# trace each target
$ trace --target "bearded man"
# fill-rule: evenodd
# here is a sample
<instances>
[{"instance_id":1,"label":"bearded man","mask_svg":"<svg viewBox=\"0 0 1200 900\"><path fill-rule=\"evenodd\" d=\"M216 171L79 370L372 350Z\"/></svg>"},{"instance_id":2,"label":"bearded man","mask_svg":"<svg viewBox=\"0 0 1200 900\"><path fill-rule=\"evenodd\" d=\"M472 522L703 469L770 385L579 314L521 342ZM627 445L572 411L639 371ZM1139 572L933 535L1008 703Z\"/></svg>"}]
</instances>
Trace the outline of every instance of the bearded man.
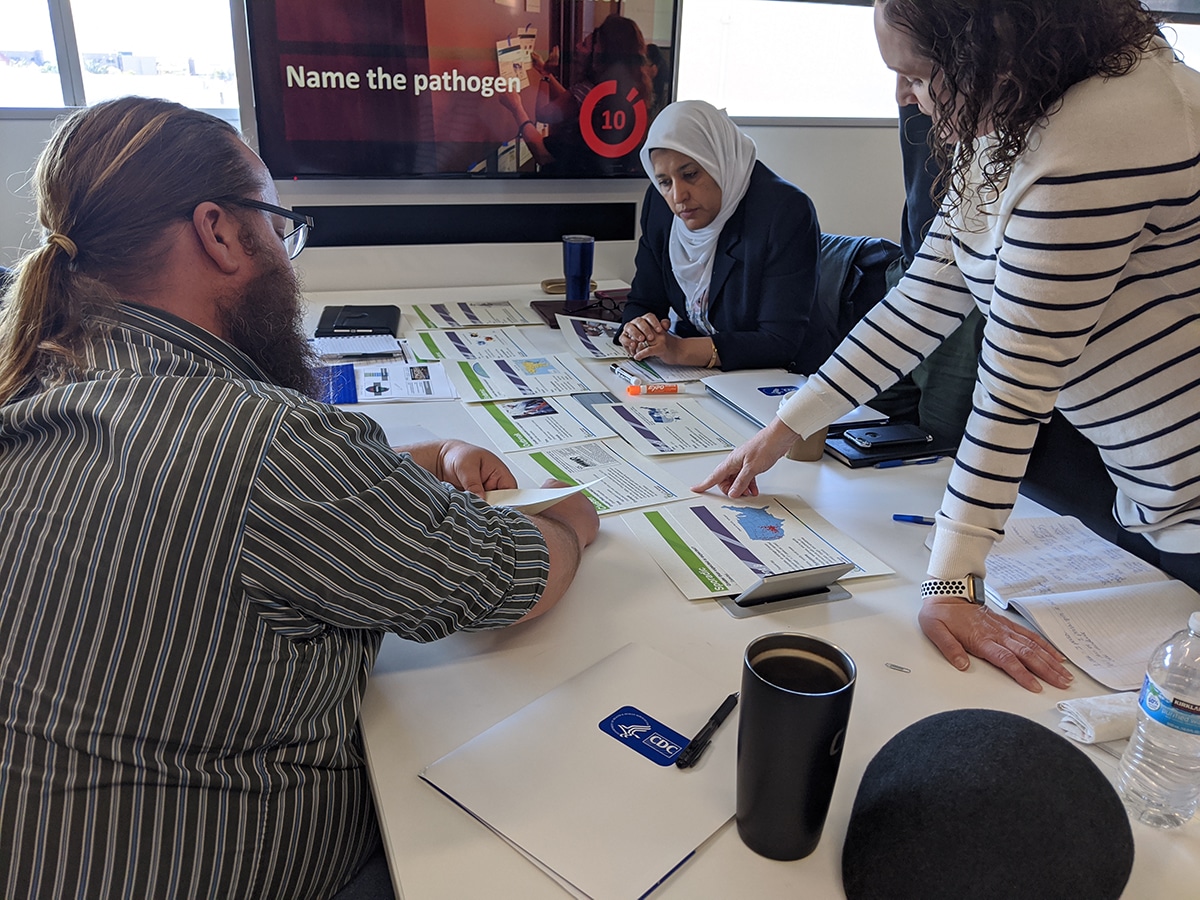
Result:
<instances>
[{"instance_id":1,"label":"bearded man","mask_svg":"<svg viewBox=\"0 0 1200 900\"><path fill-rule=\"evenodd\" d=\"M33 186L46 243L20 260L0 313L0 842L0 897L331 897L379 856L379 841L357 722L362 691L385 631L428 642L462 629L498 628L544 612L562 596L599 524L582 494L533 517L485 504L475 493L517 484L497 456L456 440L392 449L372 419L311 400L311 360L300 328L302 305L290 262L302 248L312 220L281 207L268 170L231 127L212 116L159 100L123 97L68 116L39 159Z\"/></svg>"}]
</instances>

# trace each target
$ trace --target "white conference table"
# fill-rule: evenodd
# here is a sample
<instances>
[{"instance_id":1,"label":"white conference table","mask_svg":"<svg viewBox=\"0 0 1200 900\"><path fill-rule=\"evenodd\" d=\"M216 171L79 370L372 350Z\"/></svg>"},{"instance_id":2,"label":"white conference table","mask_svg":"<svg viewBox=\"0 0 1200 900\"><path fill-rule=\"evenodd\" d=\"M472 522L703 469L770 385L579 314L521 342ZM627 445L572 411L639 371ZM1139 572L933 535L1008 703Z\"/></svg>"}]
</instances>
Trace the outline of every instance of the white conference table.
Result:
<instances>
[{"instance_id":1,"label":"white conference table","mask_svg":"<svg viewBox=\"0 0 1200 900\"><path fill-rule=\"evenodd\" d=\"M616 516L602 517L599 538L586 551L575 582L556 608L535 620L503 630L456 635L426 646L387 636L363 700L362 722L375 798L394 883L407 900L442 898L562 898L564 891L523 856L417 776L423 768L632 640L650 646L735 691L744 649L755 636L772 631L800 631L830 640L846 650L858 665L858 679L841 767L821 844L808 859L784 863L759 857L742 844L730 820L654 893L664 898L843 897L840 870L841 849L855 793L865 767L881 746L904 727L926 716L954 708L981 707L1010 711L1056 729L1058 699L1108 692L1078 669L1071 689L1030 694L993 667L974 659L968 672L956 672L919 632L917 586L925 574L927 527L892 521L893 512L932 515L939 503L951 462L880 470L852 470L827 458L817 464L784 460L758 480L762 491L801 500L894 569L895 575L851 581L849 599L734 619L713 601L688 602ZM1200 881L1200 820L1169 834L1133 823L1137 856L1125 898L1190 897ZM378 420L394 441L405 440L414 426L488 446L486 438L458 402L374 404L357 407ZM507 299L519 304L542 296L536 286L310 294L310 323L326 303L421 303L469 299ZM709 474L719 454L655 460L688 485ZM562 337L546 327L532 326L531 339L544 353L563 350ZM754 426L712 399L703 401L748 437ZM1115 779L1116 760L1094 747L1086 750L1109 777ZM586 365L615 393L624 388L601 364ZM1045 509L1022 497L1016 515L1045 514ZM972 832L966 827L963 840L1004 841L1004 835ZM703 396L696 383L685 396Z\"/></svg>"}]
</instances>

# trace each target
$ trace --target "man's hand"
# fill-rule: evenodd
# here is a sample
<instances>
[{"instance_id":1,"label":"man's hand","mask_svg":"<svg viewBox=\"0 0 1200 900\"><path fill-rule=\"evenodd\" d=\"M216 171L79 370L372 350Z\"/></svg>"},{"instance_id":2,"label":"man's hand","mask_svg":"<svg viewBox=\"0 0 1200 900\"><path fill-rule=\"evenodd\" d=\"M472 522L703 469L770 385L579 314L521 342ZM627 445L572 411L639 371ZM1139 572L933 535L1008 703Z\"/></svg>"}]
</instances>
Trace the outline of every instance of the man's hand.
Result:
<instances>
[{"instance_id":1,"label":"man's hand","mask_svg":"<svg viewBox=\"0 0 1200 900\"><path fill-rule=\"evenodd\" d=\"M716 485L728 496L735 499L744 495L758 496L756 476L769 469L787 452L798 436L779 419L775 417L770 424L729 454L704 482L690 488L695 492L703 492Z\"/></svg>"},{"instance_id":2,"label":"man's hand","mask_svg":"<svg viewBox=\"0 0 1200 900\"><path fill-rule=\"evenodd\" d=\"M486 491L517 488L517 481L503 461L492 452L460 440L434 441L393 448L397 451L410 454L416 463L440 480L447 482L456 488L482 496Z\"/></svg>"},{"instance_id":3,"label":"man's hand","mask_svg":"<svg viewBox=\"0 0 1200 900\"><path fill-rule=\"evenodd\" d=\"M442 443L435 472L438 477L459 489L482 496L486 491L517 488L517 481L507 466L496 454L477 446L458 440L447 440Z\"/></svg>"},{"instance_id":4,"label":"man's hand","mask_svg":"<svg viewBox=\"0 0 1200 900\"><path fill-rule=\"evenodd\" d=\"M919 615L920 628L957 669L966 670L970 663L968 654L976 656L1000 668L1027 690L1034 692L1042 692L1041 679L1059 688L1067 688L1075 677L1064 667L1065 658L1041 636L994 613L985 606L980 606L952 596L937 596L926 599Z\"/></svg>"}]
</instances>

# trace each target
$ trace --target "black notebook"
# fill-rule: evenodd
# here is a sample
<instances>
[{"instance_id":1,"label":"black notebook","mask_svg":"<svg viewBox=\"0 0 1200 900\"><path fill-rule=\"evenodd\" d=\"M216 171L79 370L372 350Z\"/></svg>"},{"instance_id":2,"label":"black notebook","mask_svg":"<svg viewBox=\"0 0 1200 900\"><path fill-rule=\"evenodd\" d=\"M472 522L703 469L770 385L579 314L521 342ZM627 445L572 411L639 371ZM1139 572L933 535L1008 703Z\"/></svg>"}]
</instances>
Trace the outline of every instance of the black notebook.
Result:
<instances>
[{"instance_id":1,"label":"black notebook","mask_svg":"<svg viewBox=\"0 0 1200 900\"><path fill-rule=\"evenodd\" d=\"M893 444L871 449L861 447L847 440L844 436L831 434L826 440L825 445L826 454L852 468L872 466L882 462L924 459L954 455L958 446L954 443L935 440L931 442L916 441L911 443Z\"/></svg>"},{"instance_id":2,"label":"black notebook","mask_svg":"<svg viewBox=\"0 0 1200 900\"><path fill-rule=\"evenodd\" d=\"M359 335L388 335L397 336L401 317L401 309L395 305L352 305L348 306L325 306L315 332L315 337L329 337Z\"/></svg>"}]
</instances>

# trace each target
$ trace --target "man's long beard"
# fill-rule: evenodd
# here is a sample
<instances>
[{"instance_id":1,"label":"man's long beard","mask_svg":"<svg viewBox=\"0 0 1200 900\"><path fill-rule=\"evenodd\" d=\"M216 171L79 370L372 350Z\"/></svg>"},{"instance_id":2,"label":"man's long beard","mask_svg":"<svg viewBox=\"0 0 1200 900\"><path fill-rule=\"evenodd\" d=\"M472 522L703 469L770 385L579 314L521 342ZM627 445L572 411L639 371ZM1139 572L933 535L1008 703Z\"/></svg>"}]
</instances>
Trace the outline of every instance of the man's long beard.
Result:
<instances>
[{"instance_id":1,"label":"man's long beard","mask_svg":"<svg viewBox=\"0 0 1200 900\"><path fill-rule=\"evenodd\" d=\"M219 300L218 309L229 341L260 367L272 383L315 397L317 386L313 371L316 359L303 332L302 300L297 279L289 264L269 264L264 270L253 277L238 296L228 296Z\"/></svg>"}]
</instances>

